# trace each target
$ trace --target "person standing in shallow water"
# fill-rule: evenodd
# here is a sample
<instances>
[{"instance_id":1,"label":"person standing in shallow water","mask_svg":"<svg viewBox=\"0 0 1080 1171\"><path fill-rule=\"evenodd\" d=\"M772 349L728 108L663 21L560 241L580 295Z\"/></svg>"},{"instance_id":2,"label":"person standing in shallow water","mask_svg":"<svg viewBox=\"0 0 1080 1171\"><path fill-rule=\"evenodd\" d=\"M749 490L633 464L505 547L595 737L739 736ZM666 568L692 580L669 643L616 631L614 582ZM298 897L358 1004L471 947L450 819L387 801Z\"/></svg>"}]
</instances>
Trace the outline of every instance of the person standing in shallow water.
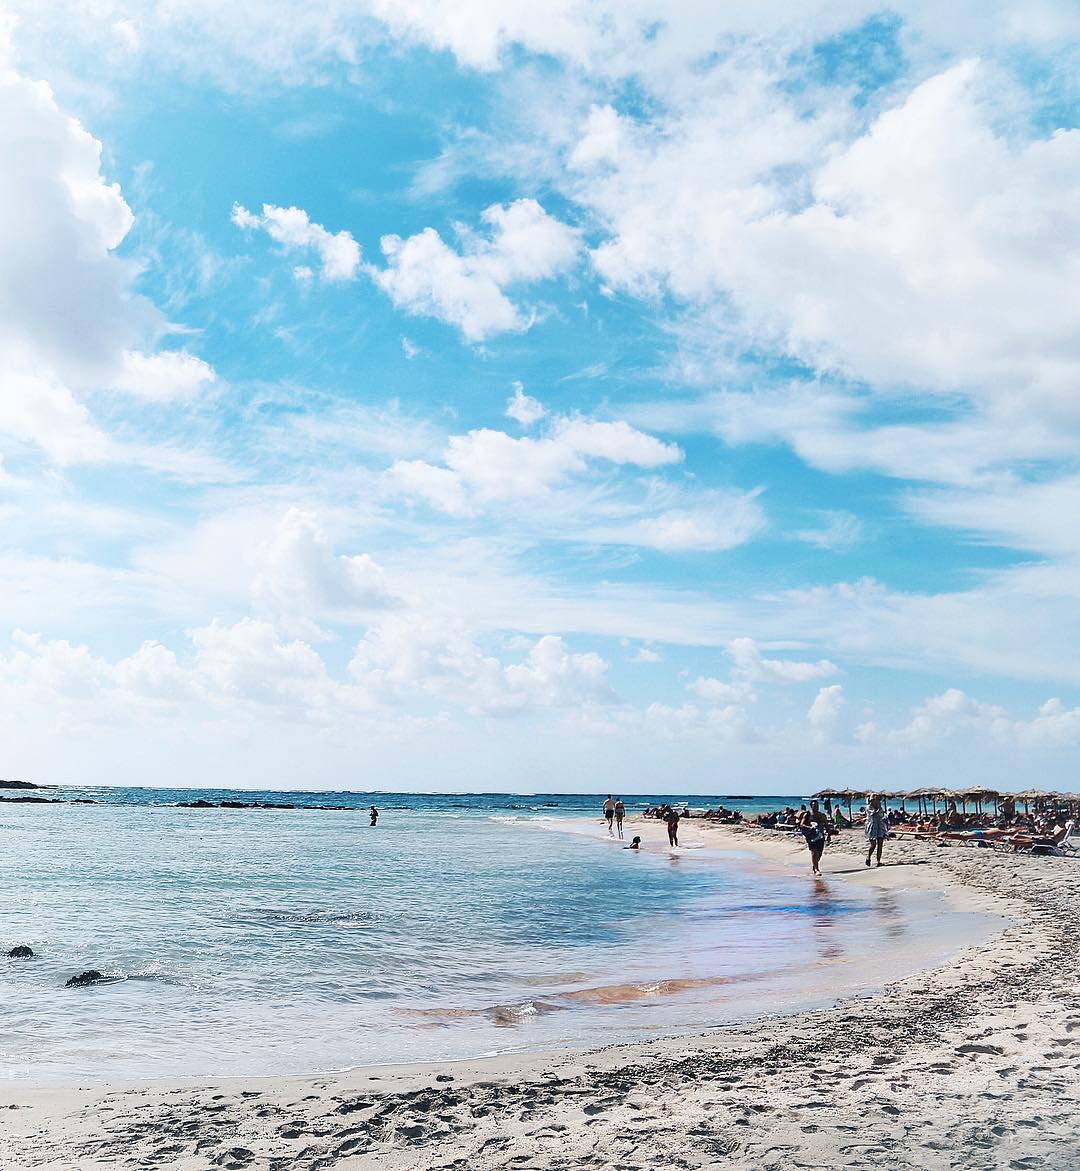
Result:
<instances>
[{"instance_id":1,"label":"person standing in shallow water","mask_svg":"<svg viewBox=\"0 0 1080 1171\"><path fill-rule=\"evenodd\" d=\"M880 798L874 796L868 803L865 822L865 830L868 843L868 851L865 864L868 868L871 864L871 859L876 849L877 860L876 865L881 867L883 846L888 833Z\"/></svg>"},{"instance_id":2,"label":"person standing in shallow water","mask_svg":"<svg viewBox=\"0 0 1080 1171\"><path fill-rule=\"evenodd\" d=\"M615 805L609 793L604 803L603 810L607 825L609 835L613 836L613 821L615 814Z\"/></svg>"},{"instance_id":3,"label":"person standing in shallow water","mask_svg":"<svg viewBox=\"0 0 1080 1171\"><path fill-rule=\"evenodd\" d=\"M678 834L678 830L680 817L678 812L673 807L669 807L665 818L669 840L669 845L673 847L679 847Z\"/></svg>"},{"instance_id":4,"label":"person standing in shallow water","mask_svg":"<svg viewBox=\"0 0 1080 1171\"><path fill-rule=\"evenodd\" d=\"M379 811L375 805L370 806L370 827L376 827L379 815Z\"/></svg>"},{"instance_id":5,"label":"person standing in shallow water","mask_svg":"<svg viewBox=\"0 0 1080 1171\"><path fill-rule=\"evenodd\" d=\"M625 814L625 806L620 797L616 799L614 806L614 817L618 839L624 839L623 825Z\"/></svg>"},{"instance_id":6,"label":"person standing in shallow water","mask_svg":"<svg viewBox=\"0 0 1080 1171\"><path fill-rule=\"evenodd\" d=\"M799 816L798 825L806 840L811 856L813 875L821 875L820 862L831 828L828 818L820 811L817 801L812 801L809 811L804 807Z\"/></svg>"}]
</instances>

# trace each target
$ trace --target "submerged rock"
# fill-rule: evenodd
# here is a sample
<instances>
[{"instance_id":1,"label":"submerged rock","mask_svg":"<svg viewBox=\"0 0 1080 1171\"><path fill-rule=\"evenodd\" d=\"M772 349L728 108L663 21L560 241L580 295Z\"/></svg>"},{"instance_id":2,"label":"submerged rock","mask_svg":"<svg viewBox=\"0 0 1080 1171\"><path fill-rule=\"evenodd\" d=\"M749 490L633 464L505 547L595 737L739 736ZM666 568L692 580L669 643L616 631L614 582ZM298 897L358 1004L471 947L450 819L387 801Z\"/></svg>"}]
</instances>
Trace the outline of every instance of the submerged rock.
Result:
<instances>
[{"instance_id":1,"label":"submerged rock","mask_svg":"<svg viewBox=\"0 0 1080 1171\"><path fill-rule=\"evenodd\" d=\"M34 955L32 948L26 945L17 945L9 950L7 954L9 958L32 958Z\"/></svg>"},{"instance_id":2,"label":"submerged rock","mask_svg":"<svg viewBox=\"0 0 1080 1171\"><path fill-rule=\"evenodd\" d=\"M66 983L66 987L78 987L90 985L108 979L103 973L95 969L90 969L70 978Z\"/></svg>"}]
</instances>

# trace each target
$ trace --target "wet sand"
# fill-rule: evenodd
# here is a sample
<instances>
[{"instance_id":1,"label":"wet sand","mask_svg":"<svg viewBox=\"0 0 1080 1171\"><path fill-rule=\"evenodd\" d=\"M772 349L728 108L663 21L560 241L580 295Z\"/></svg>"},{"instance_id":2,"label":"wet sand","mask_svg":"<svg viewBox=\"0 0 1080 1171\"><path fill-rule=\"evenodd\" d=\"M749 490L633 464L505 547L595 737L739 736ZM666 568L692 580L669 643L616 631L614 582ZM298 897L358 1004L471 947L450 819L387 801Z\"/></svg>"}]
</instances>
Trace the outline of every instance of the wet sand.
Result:
<instances>
[{"instance_id":1,"label":"wet sand","mask_svg":"<svg viewBox=\"0 0 1080 1171\"><path fill-rule=\"evenodd\" d=\"M0 1088L0 1168L176 1168L193 1171L227 1168L310 1171L327 1168L417 1171L692 1168L1080 1169L1079 961L1080 861L890 841L882 869L864 869L862 835L849 830L822 863L827 880L946 891L955 905L1008 917L1008 925L988 942L966 949L940 968L898 980L878 993L829 1008L689 1037L566 1055L511 1056L438 1066L386 1067L313 1077L34 1087L12 1082ZM683 843L749 849L779 863L809 868L805 847L774 834L696 822L683 827ZM662 825L633 822L649 849L667 848Z\"/></svg>"}]
</instances>

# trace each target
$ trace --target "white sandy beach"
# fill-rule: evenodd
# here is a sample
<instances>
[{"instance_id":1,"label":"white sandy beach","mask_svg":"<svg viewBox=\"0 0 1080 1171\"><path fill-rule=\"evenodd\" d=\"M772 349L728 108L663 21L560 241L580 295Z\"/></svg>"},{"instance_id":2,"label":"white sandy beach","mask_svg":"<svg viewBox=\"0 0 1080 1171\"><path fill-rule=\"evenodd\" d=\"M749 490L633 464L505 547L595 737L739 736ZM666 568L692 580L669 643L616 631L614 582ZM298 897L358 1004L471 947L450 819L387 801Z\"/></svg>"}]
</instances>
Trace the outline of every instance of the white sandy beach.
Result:
<instances>
[{"instance_id":1,"label":"white sandy beach","mask_svg":"<svg viewBox=\"0 0 1080 1171\"><path fill-rule=\"evenodd\" d=\"M1020 857L987 851L890 842L882 869L863 869L857 830L825 854L826 881L944 890L955 905L1008 916L1008 925L984 945L966 950L942 967L897 981L880 993L834 1007L697 1036L583 1053L507 1057L439 1066L386 1067L298 1078L37 1086L11 1082L1 1090L0 1168L174 1168L197 1171L219 1168L313 1171L326 1168L425 1171L429 1169L684 1168L1080 1168L1077 937L1080 867L1068 859ZM786 864L807 867L805 848L767 832L697 823L684 823L683 842L738 847ZM634 821L649 850L665 848L662 825Z\"/></svg>"}]
</instances>

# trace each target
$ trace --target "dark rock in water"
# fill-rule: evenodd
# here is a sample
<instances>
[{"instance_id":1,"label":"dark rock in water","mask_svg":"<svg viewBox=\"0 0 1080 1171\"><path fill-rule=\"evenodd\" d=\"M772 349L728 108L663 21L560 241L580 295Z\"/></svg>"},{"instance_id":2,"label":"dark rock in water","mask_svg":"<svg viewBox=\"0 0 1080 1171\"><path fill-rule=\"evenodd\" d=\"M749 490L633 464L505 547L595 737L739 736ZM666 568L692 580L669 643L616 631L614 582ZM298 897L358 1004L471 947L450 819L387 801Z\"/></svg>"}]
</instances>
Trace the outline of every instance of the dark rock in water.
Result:
<instances>
[{"instance_id":1,"label":"dark rock in water","mask_svg":"<svg viewBox=\"0 0 1080 1171\"><path fill-rule=\"evenodd\" d=\"M36 789L41 787L33 783L22 781L0 780L0 788L15 789Z\"/></svg>"},{"instance_id":2,"label":"dark rock in water","mask_svg":"<svg viewBox=\"0 0 1080 1171\"><path fill-rule=\"evenodd\" d=\"M69 979L66 984L66 987L80 987L89 985L106 980L107 978L103 973L95 969L87 970Z\"/></svg>"},{"instance_id":3,"label":"dark rock in water","mask_svg":"<svg viewBox=\"0 0 1080 1171\"><path fill-rule=\"evenodd\" d=\"M32 958L34 954L33 949L26 945L17 945L9 950L7 954L9 958Z\"/></svg>"},{"instance_id":4,"label":"dark rock in water","mask_svg":"<svg viewBox=\"0 0 1080 1171\"><path fill-rule=\"evenodd\" d=\"M185 808L216 808L215 803L203 799L199 799L193 802L182 802L178 803L178 807Z\"/></svg>"}]
</instances>

